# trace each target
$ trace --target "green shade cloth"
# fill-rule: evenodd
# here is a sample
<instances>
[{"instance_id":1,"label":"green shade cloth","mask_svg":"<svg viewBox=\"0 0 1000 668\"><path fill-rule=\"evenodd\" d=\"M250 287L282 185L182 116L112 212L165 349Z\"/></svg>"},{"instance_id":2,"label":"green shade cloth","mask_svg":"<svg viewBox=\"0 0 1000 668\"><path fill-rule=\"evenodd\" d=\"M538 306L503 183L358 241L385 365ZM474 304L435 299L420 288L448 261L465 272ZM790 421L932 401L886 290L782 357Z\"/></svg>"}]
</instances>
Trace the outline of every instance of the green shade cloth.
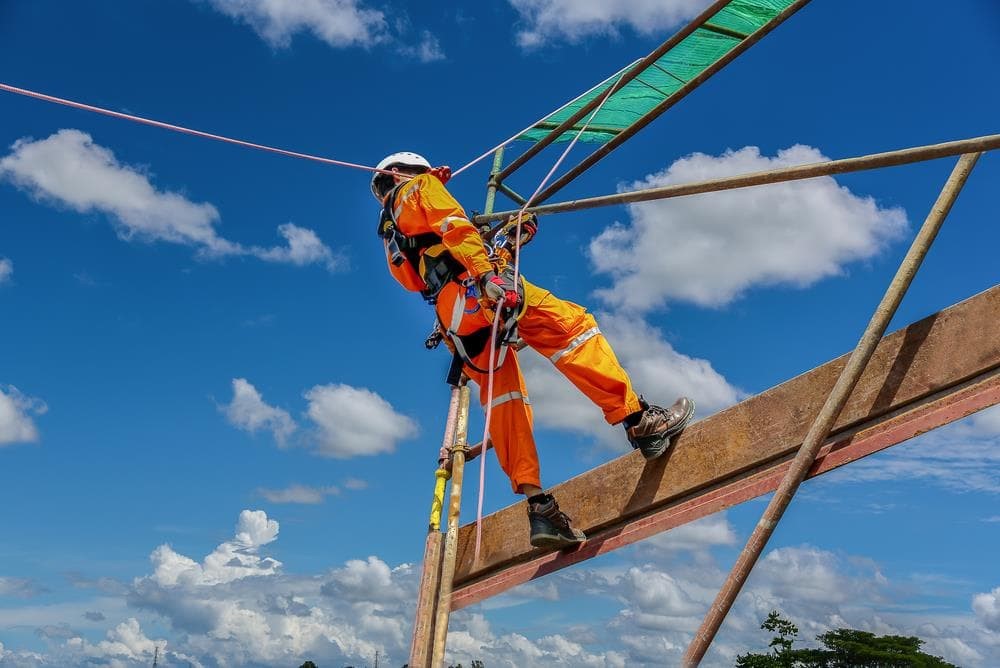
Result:
<instances>
[{"instance_id":1,"label":"green shade cloth","mask_svg":"<svg viewBox=\"0 0 1000 668\"><path fill-rule=\"evenodd\" d=\"M796 0L733 0L631 81L615 92L599 111L579 140L596 144L607 142L678 91L681 87L727 54L748 36L773 20ZM630 65L545 119L530 130L519 136L519 140L538 141L594 98L602 98ZM570 141L588 119L586 115L574 128L563 133L557 141L562 142Z\"/></svg>"}]
</instances>

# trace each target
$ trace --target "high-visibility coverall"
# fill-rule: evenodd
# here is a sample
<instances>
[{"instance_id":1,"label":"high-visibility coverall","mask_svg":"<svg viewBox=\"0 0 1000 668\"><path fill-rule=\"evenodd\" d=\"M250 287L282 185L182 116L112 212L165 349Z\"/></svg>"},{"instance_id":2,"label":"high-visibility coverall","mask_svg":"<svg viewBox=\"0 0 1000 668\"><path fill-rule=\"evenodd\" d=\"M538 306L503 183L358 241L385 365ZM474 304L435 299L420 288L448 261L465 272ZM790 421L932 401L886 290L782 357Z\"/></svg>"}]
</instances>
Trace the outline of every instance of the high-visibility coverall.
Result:
<instances>
[{"instance_id":1,"label":"high-visibility coverall","mask_svg":"<svg viewBox=\"0 0 1000 668\"><path fill-rule=\"evenodd\" d=\"M550 360L557 369L600 408L609 424L617 424L627 416L641 410L639 399L611 347L599 330L595 318L581 306L558 298L550 292L524 280L525 311L519 323L519 334L526 344ZM482 239L460 205L437 178L428 173L414 177L395 192L394 211L399 232L408 237L433 232L466 271L444 286L437 299L436 312L442 327L463 336L492 325L478 300L479 288L476 278L493 269ZM541 488L538 458L532 430L532 410L515 350L509 349L501 367L495 372L490 433L500 464L509 477L515 493L521 493L523 484ZM421 291L427 287L409 261L394 267L386 247L387 264L394 278L409 291ZM480 401L484 408L487 400L487 375L465 365L464 372L480 387ZM480 369L489 370L490 345L471 360Z\"/></svg>"}]
</instances>

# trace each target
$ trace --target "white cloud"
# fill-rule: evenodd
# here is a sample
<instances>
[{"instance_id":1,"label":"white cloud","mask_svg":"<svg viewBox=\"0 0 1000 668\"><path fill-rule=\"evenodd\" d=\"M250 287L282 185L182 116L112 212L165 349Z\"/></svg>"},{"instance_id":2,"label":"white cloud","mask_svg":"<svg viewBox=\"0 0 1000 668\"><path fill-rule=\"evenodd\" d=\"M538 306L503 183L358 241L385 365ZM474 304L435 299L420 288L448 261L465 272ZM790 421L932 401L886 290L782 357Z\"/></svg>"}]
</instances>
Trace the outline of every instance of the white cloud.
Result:
<instances>
[{"instance_id":1,"label":"white cloud","mask_svg":"<svg viewBox=\"0 0 1000 668\"><path fill-rule=\"evenodd\" d=\"M261 488L257 492L270 502L280 504L308 504L313 505L323 503L326 496L334 496L340 493L338 488L333 486L325 487L314 487L298 484L293 484L283 489L273 489Z\"/></svg>"},{"instance_id":2,"label":"white cloud","mask_svg":"<svg viewBox=\"0 0 1000 668\"><path fill-rule=\"evenodd\" d=\"M420 62L425 63L440 61L445 59L445 55L438 39L433 34L425 30L421 34L419 40L415 45L409 46L401 46L399 52L407 56L415 58Z\"/></svg>"},{"instance_id":3,"label":"white cloud","mask_svg":"<svg viewBox=\"0 0 1000 668\"><path fill-rule=\"evenodd\" d=\"M715 307L729 303L750 287L781 284L803 287L842 272L849 262L871 258L906 229L907 221L902 208L881 208L872 197L859 197L830 177L629 205L631 223L612 225L590 243L590 256L596 271L611 276L612 286L596 292L601 299L619 310L643 313L677 300ZM748 147L716 157L698 153L677 160L665 170L622 188L629 190L706 179L826 160L818 149L797 144L771 157L762 156L757 147Z\"/></svg>"},{"instance_id":4,"label":"white cloud","mask_svg":"<svg viewBox=\"0 0 1000 668\"><path fill-rule=\"evenodd\" d=\"M179 634L173 649L205 665L299 665L306 657L322 665L343 665L371 659L377 649L387 665L402 665L409 642L408 632L416 590L416 571L407 563L393 569L376 557L349 562L322 575L286 575L263 550L278 537L278 524L261 512L244 510L234 538L218 546L201 564L162 545L153 554L154 573L135 580L129 594L130 605L160 614Z\"/></svg>"},{"instance_id":5,"label":"white cloud","mask_svg":"<svg viewBox=\"0 0 1000 668\"><path fill-rule=\"evenodd\" d=\"M215 9L228 16L248 24L266 41L274 47L287 47L294 35L300 32L310 32L332 47L370 46L386 40L386 16L380 11L366 8L356 0L207 0Z\"/></svg>"},{"instance_id":6,"label":"white cloud","mask_svg":"<svg viewBox=\"0 0 1000 668\"><path fill-rule=\"evenodd\" d=\"M994 631L1000 632L1000 587L998 587L987 593L980 593L975 595L972 602L972 607L977 617L984 626Z\"/></svg>"},{"instance_id":7,"label":"white cloud","mask_svg":"<svg viewBox=\"0 0 1000 668\"><path fill-rule=\"evenodd\" d=\"M271 432L276 442L282 447L286 445L288 437L296 430L297 426L287 411L270 405L264 402L258 390L244 378L236 378L232 380L233 398L229 404L221 407L230 423L237 428L253 433L261 429Z\"/></svg>"},{"instance_id":8,"label":"white cloud","mask_svg":"<svg viewBox=\"0 0 1000 668\"><path fill-rule=\"evenodd\" d=\"M13 263L9 258L0 257L0 285L10 281L13 274Z\"/></svg>"},{"instance_id":9,"label":"white cloud","mask_svg":"<svg viewBox=\"0 0 1000 668\"><path fill-rule=\"evenodd\" d=\"M996 405L985 409L971 416L966 423L969 435L984 437L993 437L1000 436L1000 405Z\"/></svg>"},{"instance_id":10,"label":"white cloud","mask_svg":"<svg viewBox=\"0 0 1000 668\"><path fill-rule=\"evenodd\" d=\"M49 590L40 586L32 580L23 578L0 576L0 597L32 598Z\"/></svg>"},{"instance_id":11,"label":"white cloud","mask_svg":"<svg viewBox=\"0 0 1000 668\"><path fill-rule=\"evenodd\" d=\"M318 454L336 458L345 458L394 452L398 441L414 436L417 432L417 425L412 419L396 412L389 403L373 391L342 384L316 385L304 394L308 402L307 415L316 425L315 431Z\"/></svg>"},{"instance_id":12,"label":"white cloud","mask_svg":"<svg viewBox=\"0 0 1000 668\"><path fill-rule=\"evenodd\" d=\"M15 387L9 384L4 391L4 386L0 386L0 446L15 443L36 442L39 437L37 428L31 416L44 414L47 410L46 404L39 399L26 396Z\"/></svg>"},{"instance_id":13,"label":"white cloud","mask_svg":"<svg viewBox=\"0 0 1000 668\"><path fill-rule=\"evenodd\" d=\"M250 250L255 256L266 261L304 266L312 264L322 264L330 271L338 271L346 266L348 260L342 255L336 254L322 242L314 231L288 223L278 226L278 232L287 242L287 246L282 247L262 248L256 247Z\"/></svg>"},{"instance_id":14,"label":"white cloud","mask_svg":"<svg viewBox=\"0 0 1000 668\"><path fill-rule=\"evenodd\" d=\"M286 573L264 551L278 539L278 523L262 512L244 510L234 535L200 562L162 546L152 553L153 573L134 579L127 594L128 604L141 613L156 614L172 631L169 642L149 639L137 619L118 612L106 639L95 643L73 636L59 646L55 637L46 656L0 647L0 665L56 666L149 664L155 642L169 665L298 665L307 657L321 665L358 665L379 652L386 666L405 663L419 569L406 563L394 568L376 556L351 560L320 575ZM468 665L476 658L499 668L540 665L606 667L676 664L725 574L715 563L684 563L685 552L729 543L731 529L725 519L703 523L685 539L650 550L619 552L626 562L640 556L643 563L574 569L549 576L541 582L563 609L605 610L604 617L589 617L585 628L564 625L557 633L530 630L538 618L527 612L517 629L494 630L487 615L474 609L454 612L449 633L448 661ZM928 641L925 650L970 668L986 668L1000 662L1000 636L997 631L1000 589L975 597L971 610L942 613L929 606L918 581L890 582L871 560L803 545L769 551L753 574L703 665L709 668L732 665L736 653L765 649L768 637L758 626L770 610L778 608L801 629L800 640L809 643L817 634L843 625L882 634L918 635ZM79 602L57 619L32 612L8 619L41 627L79 618L90 602ZM56 628L54 635L73 635Z\"/></svg>"},{"instance_id":15,"label":"white cloud","mask_svg":"<svg viewBox=\"0 0 1000 668\"><path fill-rule=\"evenodd\" d=\"M962 421L947 425L872 457L866 458L829 474L831 481L850 482L874 482L886 480L917 480L950 490L962 492L973 491L1000 494L1000 426L1000 406L993 406Z\"/></svg>"},{"instance_id":16,"label":"white cloud","mask_svg":"<svg viewBox=\"0 0 1000 668\"><path fill-rule=\"evenodd\" d=\"M110 150L95 143L89 134L73 129L63 129L43 140L21 139L14 143L12 152L0 161L0 174L38 198L50 200L82 213L99 212L112 216L117 223L119 235L124 239L161 240L198 246L209 254L229 254L238 250L235 245L219 237L214 228L219 218L218 212L212 204L192 202L177 193L157 190L146 175L137 169L121 164Z\"/></svg>"},{"instance_id":17,"label":"white cloud","mask_svg":"<svg viewBox=\"0 0 1000 668\"><path fill-rule=\"evenodd\" d=\"M111 218L121 239L147 242L162 241L195 247L202 257L253 256L269 261L300 265L318 263L332 271L342 267L344 260L324 245L312 231L288 223L277 229L288 243L287 247L249 248L219 236L216 227L220 220L219 211L210 203L195 203L179 193L156 189L145 170L120 163L111 150L94 142L90 135L75 129L63 129L45 139L37 140L22 138L14 143L11 153L0 160L0 176L37 198L82 213L101 213Z\"/></svg>"},{"instance_id":18,"label":"white cloud","mask_svg":"<svg viewBox=\"0 0 1000 668\"><path fill-rule=\"evenodd\" d=\"M121 661L148 663L152 661L157 648L165 660L166 641L160 640L154 641L145 636L137 619L130 618L107 632L107 639L93 645L79 636L69 639L66 646L91 660L108 660L108 665L124 665ZM88 664L94 661L83 661Z\"/></svg>"},{"instance_id":19,"label":"white cloud","mask_svg":"<svg viewBox=\"0 0 1000 668\"><path fill-rule=\"evenodd\" d=\"M657 554L661 555L680 552L689 553L701 559L709 559L709 550L714 547L735 545L738 539L737 535L725 512L720 512L677 527L640 542L636 549L640 555Z\"/></svg>"},{"instance_id":20,"label":"white cloud","mask_svg":"<svg viewBox=\"0 0 1000 668\"><path fill-rule=\"evenodd\" d=\"M706 0L508 0L520 16L524 27L519 30L516 37L519 45L525 48L539 47L546 43L561 39L573 42L592 36L616 36L620 26L626 26L642 34L660 33L693 17L709 4Z\"/></svg>"},{"instance_id":21,"label":"white cloud","mask_svg":"<svg viewBox=\"0 0 1000 668\"><path fill-rule=\"evenodd\" d=\"M272 575L280 569L282 563L269 557L260 557L259 552L261 547L272 542L277 538L279 527L277 522L269 519L264 511L243 510L240 515L236 534L232 540L222 543L200 563L177 553L169 545L160 545L150 556L155 569L151 579L157 584L163 586L192 585L214 585L232 582L244 578Z\"/></svg>"}]
</instances>

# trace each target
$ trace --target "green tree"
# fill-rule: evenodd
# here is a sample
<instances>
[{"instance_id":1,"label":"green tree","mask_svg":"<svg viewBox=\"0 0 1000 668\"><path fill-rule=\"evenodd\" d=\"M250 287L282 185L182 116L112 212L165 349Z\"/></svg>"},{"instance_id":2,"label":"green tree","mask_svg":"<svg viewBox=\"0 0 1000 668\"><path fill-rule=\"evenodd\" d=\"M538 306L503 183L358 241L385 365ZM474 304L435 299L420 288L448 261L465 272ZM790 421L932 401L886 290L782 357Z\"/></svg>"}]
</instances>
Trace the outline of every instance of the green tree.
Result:
<instances>
[{"instance_id":1,"label":"green tree","mask_svg":"<svg viewBox=\"0 0 1000 668\"><path fill-rule=\"evenodd\" d=\"M316 664L312 661L311 660L307 660L298 668L317 668Z\"/></svg>"},{"instance_id":2,"label":"green tree","mask_svg":"<svg viewBox=\"0 0 1000 668\"><path fill-rule=\"evenodd\" d=\"M924 653L920 648L924 641L916 637L892 636L878 636L867 632L844 628L837 629L817 636L821 649L792 649L798 634L798 628L776 611L772 611L762 625L762 629L776 634L769 643L770 653L748 653L737 657L736 668L958 668L939 657Z\"/></svg>"},{"instance_id":3,"label":"green tree","mask_svg":"<svg viewBox=\"0 0 1000 668\"><path fill-rule=\"evenodd\" d=\"M485 668L485 667L484 663L480 660L476 659L478 660L473 660L471 664L471 668Z\"/></svg>"}]
</instances>

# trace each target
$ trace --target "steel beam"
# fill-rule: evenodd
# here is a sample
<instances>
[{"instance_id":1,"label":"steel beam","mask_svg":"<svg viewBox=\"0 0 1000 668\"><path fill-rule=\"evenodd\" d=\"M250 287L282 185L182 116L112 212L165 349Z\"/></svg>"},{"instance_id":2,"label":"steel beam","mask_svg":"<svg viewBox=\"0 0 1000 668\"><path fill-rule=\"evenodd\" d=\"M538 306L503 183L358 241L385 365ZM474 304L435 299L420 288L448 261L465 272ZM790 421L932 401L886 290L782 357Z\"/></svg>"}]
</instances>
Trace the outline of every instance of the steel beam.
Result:
<instances>
[{"instance_id":1,"label":"steel beam","mask_svg":"<svg viewBox=\"0 0 1000 668\"><path fill-rule=\"evenodd\" d=\"M790 458L785 458L759 470L754 470L677 501L647 515L643 515L591 535L579 550L544 554L457 588L452 597L453 609L457 610L479 602L539 577L626 546L774 491L790 465ZM994 405L1000 404L1000 370L995 369L971 380L933 395L908 407L853 428L827 442L808 475L810 479Z\"/></svg>"},{"instance_id":2,"label":"steel beam","mask_svg":"<svg viewBox=\"0 0 1000 668\"><path fill-rule=\"evenodd\" d=\"M476 589L489 590L491 595L525 580L526 561L548 573L585 557L591 550L606 551L644 537L633 532L656 513L682 507L691 513L684 522L714 511L710 505L697 512L690 510L713 497L701 497L729 487L730 491L753 476L787 461L797 450L847 362L845 355L688 427L666 457L647 463L634 451L552 488L561 505L574 519L574 523L596 538L579 548L580 557L547 554L529 546L524 502L517 503L484 518L480 563L473 565L474 525L465 525L460 531L453 605L463 606L481 598ZM1000 338L995 331L1000 309L1000 285L883 338L831 432L834 443L853 430L913 409L930 396L953 393L965 383L1000 367ZM496 585L516 567L521 574L504 586ZM630 534L639 536L622 542Z\"/></svg>"}]
</instances>

